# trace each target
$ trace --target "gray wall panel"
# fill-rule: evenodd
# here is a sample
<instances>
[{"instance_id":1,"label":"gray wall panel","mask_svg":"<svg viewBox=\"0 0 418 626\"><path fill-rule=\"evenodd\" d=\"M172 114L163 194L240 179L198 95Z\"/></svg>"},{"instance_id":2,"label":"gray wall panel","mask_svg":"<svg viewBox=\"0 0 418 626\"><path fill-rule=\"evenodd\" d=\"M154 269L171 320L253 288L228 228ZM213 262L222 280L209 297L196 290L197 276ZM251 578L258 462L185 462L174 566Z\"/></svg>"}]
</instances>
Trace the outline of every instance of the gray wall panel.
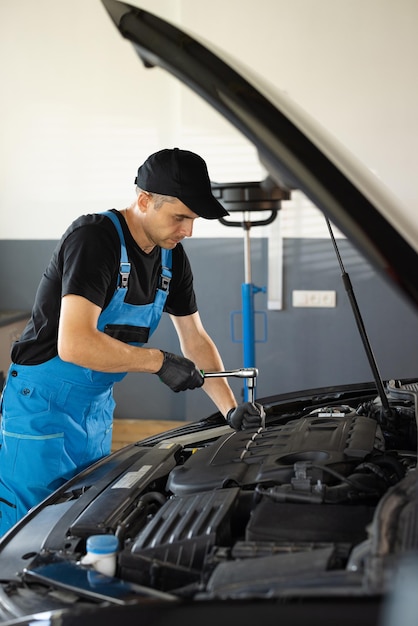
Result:
<instances>
[{"instance_id":1,"label":"gray wall panel","mask_svg":"<svg viewBox=\"0 0 418 626\"><path fill-rule=\"evenodd\" d=\"M34 299L39 280L57 244L57 240L0 240L0 286L1 290L0 309L15 309L30 310Z\"/></svg>"},{"instance_id":2,"label":"gray wall panel","mask_svg":"<svg viewBox=\"0 0 418 626\"><path fill-rule=\"evenodd\" d=\"M341 279L341 273L330 241L323 239L287 239L284 243L284 310L268 312L268 341L256 345L256 363L260 373L257 384L258 397L318 386L371 380L371 373ZM346 240L340 240L339 244L346 269L350 276L380 370L383 378L415 376L418 371L417 315L359 256ZM191 239L184 243L192 264L199 307L204 324L220 348L226 368L230 369L242 366L242 345L231 341L230 312L241 309L241 284L244 279L243 244L242 239ZM214 408L201 389L174 394L153 375L129 374L115 389L116 417L158 419L195 420L213 412ZM57 242L49 241L0 241L0 265L1 309L30 309L39 278ZM292 290L335 290L337 294L337 308L292 308ZM251 247L254 285L263 286L267 283L268 241L253 237ZM174 352L179 352L178 342L169 318L163 320L152 339L152 345ZM267 295L259 292L255 297L255 309L267 310ZM233 380L231 385L239 398L241 394L241 382ZM236 334L240 334L237 319Z\"/></svg>"}]
</instances>

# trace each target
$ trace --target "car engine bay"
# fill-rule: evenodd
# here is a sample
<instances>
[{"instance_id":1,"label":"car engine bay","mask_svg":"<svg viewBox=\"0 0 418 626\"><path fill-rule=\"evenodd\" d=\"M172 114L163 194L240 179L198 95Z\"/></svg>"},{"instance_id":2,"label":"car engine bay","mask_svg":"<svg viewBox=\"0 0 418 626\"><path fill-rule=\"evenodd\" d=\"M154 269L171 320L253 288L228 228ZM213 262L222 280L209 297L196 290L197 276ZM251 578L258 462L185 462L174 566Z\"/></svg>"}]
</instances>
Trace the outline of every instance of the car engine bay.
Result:
<instances>
[{"instance_id":1,"label":"car engine bay","mask_svg":"<svg viewBox=\"0 0 418 626\"><path fill-rule=\"evenodd\" d=\"M191 424L131 445L110 455L70 481L40 507L29 513L23 525L8 536L1 553L3 563L1 601L14 607L11 614L19 614L18 606L36 606L37 598L42 597L42 606L62 606L69 602L129 603L151 598L171 600L185 599L300 598L327 594L358 596L381 595L389 589L399 559L417 548L416 411L418 388L417 381L391 381L385 384L391 413L382 417L382 406L372 384L320 390L315 394L266 400L266 426L252 431L232 431L217 413L203 423ZM88 538L95 535L114 535L118 541L115 573L112 578L94 570L94 566L83 563ZM24 546L37 543L37 548L26 551Z\"/></svg>"}]
</instances>

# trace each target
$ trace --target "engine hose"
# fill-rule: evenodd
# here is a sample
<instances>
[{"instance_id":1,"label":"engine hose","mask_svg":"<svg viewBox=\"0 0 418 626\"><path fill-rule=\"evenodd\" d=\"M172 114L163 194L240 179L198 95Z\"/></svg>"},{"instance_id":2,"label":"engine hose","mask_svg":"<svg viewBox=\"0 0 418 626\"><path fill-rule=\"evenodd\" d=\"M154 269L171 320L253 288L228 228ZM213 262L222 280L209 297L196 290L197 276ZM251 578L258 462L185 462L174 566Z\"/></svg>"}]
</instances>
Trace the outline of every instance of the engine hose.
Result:
<instances>
[{"instance_id":1,"label":"engine hose","mask_svg":"<svg viewBox=\"0 0 418 626\"><path fill-rule=\"evenodd\" d=\"M376 489L374 488L368 487L365 485L357 483L352 480L352 475L351 477L347 477L327 466L324 466L313 464L309 467L313 468L318 469L331 475L352 488L357 491L365 491L371 494L376 495Z\"/></svg>"},{"instance_id":2,"label":"engine hose","mask_svg":"<svg viewBox=\"0 0 418 626\"><path fill-rule=\"evenodd\" d=\"M405 468L396 456L390 454L374 456L370 462L374 465L381 466L382 468L386 467L391 469L395 473L396 477L396 482L404 477L406 472ZM393 484L393 481L390 482Z\"/></svg>"}]
</instances>

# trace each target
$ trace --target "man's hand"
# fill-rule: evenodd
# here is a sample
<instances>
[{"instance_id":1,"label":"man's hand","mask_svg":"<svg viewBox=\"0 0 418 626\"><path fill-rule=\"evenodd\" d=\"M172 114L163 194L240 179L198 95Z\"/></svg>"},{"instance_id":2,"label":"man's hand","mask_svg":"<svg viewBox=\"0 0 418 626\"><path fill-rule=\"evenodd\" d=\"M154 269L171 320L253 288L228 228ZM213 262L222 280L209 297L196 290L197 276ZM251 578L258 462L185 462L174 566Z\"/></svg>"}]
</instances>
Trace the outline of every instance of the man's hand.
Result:
<instances>
[{"instance_id":1,"label":"man's hand","mask_svg":"<svg viewBox=\"0 0 418 626\"><path fill-rule=\"evenodd\" d=\"M192 389L203 386L204 378L202 374L191 360L174 354L162 351L164 356L162 367L156 373L164 383L168 386L175 392L183 391L188 389Z\"/></svg>"},{"instance_id":2,"label":"man's hand","mask_svg":"<svg viewBox=\"0 0 418 626\"><path fill-rule=\"evenodd\" d=\"M265 412L262 404L247 402L229 410L226 416L226 420L229 426L236 430L240 430L255 429L264 426Z\"/></svg>"}]
</instances>

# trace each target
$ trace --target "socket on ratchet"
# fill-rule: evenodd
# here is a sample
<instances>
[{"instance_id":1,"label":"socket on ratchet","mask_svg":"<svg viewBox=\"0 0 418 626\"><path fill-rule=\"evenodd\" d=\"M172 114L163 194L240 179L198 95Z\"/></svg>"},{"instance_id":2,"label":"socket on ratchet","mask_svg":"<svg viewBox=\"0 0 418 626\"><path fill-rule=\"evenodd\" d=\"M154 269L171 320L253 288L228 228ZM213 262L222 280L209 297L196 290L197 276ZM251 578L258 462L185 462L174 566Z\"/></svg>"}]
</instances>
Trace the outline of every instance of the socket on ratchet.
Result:
<instances>
[{"instance_id":1,"label":"socket on ratchet","mask_svg":"<svg viewBox=\"0 0 418 626\"><path fill-rule=\"evenodd\" d=\"M249 401L254 402L255 397L255 393L256 379L258 375L258 368L241 368L234 370L229 370L217 372L207 372L200 370L204 378L223 377L230 377L243 378L247 379L247 387L249 394Z\"/></svg>"}]
</instances>

